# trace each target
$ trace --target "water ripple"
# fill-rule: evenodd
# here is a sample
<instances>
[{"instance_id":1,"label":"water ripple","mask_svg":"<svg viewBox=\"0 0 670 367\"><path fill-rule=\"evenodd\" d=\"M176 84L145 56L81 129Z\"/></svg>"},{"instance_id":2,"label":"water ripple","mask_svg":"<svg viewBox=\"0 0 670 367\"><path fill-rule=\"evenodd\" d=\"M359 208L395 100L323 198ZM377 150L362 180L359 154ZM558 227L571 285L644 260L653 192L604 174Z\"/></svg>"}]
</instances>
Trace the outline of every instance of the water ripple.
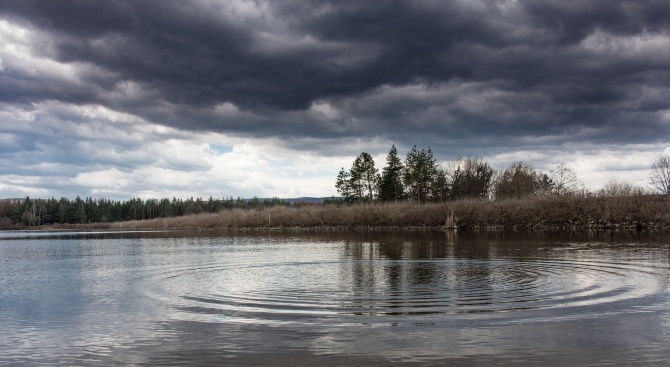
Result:
<instances>
[{"instance_id":1,"label":"water ripple","mask_svg":"<svg viewBox=\"0 0 670 367\"><path fill-rule=\"evenodd\" d=\"M360 322L412 321L421 322L423 318L438 322L454 315L512 313L529 317L527 311L564 309L560 317L571 317L579 314L579 309L588 306L598 312L638 312L646 297L651 298L661 290L656 269L641 265L609 262L526 259L522 261L510 259L469 259L450 258L434 260L412 260L392 261L381 259L366 260L249 262L232 264L214 262L195 267L178 267L155 272L150 278L170 283L170 289L179 295L154 292L152 296L162 300L185 317L209 316L215 321L324 323L341 322L347 318L375 318ZM636 307L626 303L636 299Z\"/></svg>"}]
</instances>

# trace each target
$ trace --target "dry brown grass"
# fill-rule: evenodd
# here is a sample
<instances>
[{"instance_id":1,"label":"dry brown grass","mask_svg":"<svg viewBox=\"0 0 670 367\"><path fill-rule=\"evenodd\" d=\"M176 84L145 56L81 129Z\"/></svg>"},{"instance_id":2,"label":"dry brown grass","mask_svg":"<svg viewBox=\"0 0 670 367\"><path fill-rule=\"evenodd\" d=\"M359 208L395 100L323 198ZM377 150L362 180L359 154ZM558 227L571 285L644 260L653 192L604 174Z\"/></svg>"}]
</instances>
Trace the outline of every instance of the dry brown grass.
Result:
<instances>
[{"instance_id":1,"label":"dry brown grass","mask_svg":"<svg viewBox=\"0 0 670 367\"><path fill-rule=\"evenodd\" d=\"M128 230L137 229L211 229L234 228L314 228L389 227L401 228L412 227L444 227L447 217L451 214L458 218L458 228L609 228L619 226L632 226L640 223L646 227L670 227L670 196L631 196L610 198L530 198L495 201L477 200L461 200L442 203L421 204L405 203L385 203L350 205L321 205L256 209L232 209L213 214L199 214L187 216L108 224L110 229Z\"/></svg>"}]
</instances>

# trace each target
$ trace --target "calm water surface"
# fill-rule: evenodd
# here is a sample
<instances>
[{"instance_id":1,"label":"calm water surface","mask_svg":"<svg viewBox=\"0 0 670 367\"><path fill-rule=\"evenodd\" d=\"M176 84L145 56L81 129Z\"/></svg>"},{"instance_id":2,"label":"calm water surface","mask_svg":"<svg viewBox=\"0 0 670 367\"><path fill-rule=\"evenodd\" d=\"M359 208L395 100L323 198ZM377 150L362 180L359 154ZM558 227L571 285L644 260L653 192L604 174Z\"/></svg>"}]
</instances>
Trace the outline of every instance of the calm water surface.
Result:
<instances>
[{"instance_id":1,"label":"calm water surface","mask_svg":"<svg viewBox=\"0 0 670 367\"><path fill-rule=\"evenodd\" d=\"M225 233L203 232L63 233L0 232L0 365L183 365L206 364L235 365L411 365L618 365L670 365L670 236L658 234L584 233L475 233L431 232L312 233Z\"/></svg>"}]
</instances>

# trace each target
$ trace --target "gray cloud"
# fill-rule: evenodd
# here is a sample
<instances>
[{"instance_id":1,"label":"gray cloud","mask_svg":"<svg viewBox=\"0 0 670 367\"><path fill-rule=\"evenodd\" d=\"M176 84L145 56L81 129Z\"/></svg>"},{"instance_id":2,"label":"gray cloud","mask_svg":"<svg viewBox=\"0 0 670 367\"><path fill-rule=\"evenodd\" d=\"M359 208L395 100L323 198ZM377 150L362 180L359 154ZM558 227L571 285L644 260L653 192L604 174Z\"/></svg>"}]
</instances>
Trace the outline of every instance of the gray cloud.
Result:
<instances>
[{"instance_id":1,"label":"gray cloud","mask_svg":"<svg viewBox=\"0 0 670 367\"><path fill-rule=\"evenodd\" d=\"M493 155L523 148L540 150L568 143L598 145L667 143L670 129L670 3L663 0L631 1L598 0L594 1L388 1L372 4L358 1L262 1L248 2L188 1L0 1L0 19L31 30L30 51L34 59L48 60L60 66L30 66L11 53L0 53L0 103L28 109L34 104L97 105L153 123L188 131L215 132L241 137L275 138L281 145L335 155L342 138L355 141L395 142L397 146L430 145L442 159L462 154ZM108 158L71 156L62 159L86 165L132 167L152 160L139 154L134 160L112 154ZM49 153L28 135L12 131L17 144L0 148L0 155L9 156L17 151ZM87 117L53 114L53 124L87 125ZM135 140L116 139L109 150L132 151ZM62 146L76 143L63 135Z\"/></svg>"}]
</instances>

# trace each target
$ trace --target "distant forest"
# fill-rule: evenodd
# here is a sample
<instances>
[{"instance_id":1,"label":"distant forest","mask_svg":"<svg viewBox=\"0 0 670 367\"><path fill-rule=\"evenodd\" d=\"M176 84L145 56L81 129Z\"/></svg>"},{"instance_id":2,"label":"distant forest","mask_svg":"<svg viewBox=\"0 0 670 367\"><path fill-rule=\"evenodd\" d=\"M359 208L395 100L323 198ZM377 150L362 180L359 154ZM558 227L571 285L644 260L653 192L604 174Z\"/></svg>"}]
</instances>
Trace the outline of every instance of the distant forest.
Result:
<instances>
[{"instance_id":1,"label":"distant forest","mask_svg":"<svg viewBox=\"0 0 670 367\"><path fill-rule=\"evenodd\" d=\"M248 199L230 197L221 199L210 198L206 200L190 198L185 200L176 198L171 199L146 199L135 198L127 201L118 201L103 199L82 198L78 196L73 200L66 198L57 199L53 198L49 199L9 199L0 201L0 229L7 229L19 224L26 226L61 223L66 224L101 223L151 219L165 217L171 217L208 212L214 213L224 209L243 208L257 208L275 206L286 206L291 205L289 201L277 198L267 199L252 198Z\"/></svg>"}]
</instances>

